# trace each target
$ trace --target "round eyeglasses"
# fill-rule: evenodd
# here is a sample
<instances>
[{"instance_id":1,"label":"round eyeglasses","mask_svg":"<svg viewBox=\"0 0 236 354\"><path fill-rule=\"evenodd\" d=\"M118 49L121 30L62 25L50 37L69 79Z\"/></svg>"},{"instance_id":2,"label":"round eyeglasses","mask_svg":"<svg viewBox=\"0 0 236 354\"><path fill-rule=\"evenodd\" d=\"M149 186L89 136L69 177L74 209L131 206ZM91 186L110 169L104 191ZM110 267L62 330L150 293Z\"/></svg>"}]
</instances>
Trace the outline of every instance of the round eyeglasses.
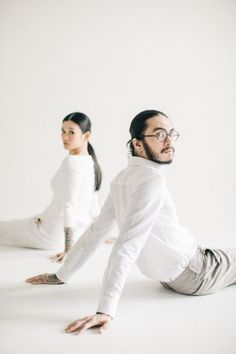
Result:
<instances>
[{"instance_id":1,"label":"round eyeglasses","mask_svg":"<svg viewBox=\"0 0 236 354\"><path fill-rule=\"evenodd\" d=\"M179 137L180 134L174 129L172 129L169 133L165 130L164 129L160 129L156 134L150 135L142 135L141 138L144 137L156 137L158 141L163 142L169 137L172 142L176 141Z\"/></svg>"}]
</instances>

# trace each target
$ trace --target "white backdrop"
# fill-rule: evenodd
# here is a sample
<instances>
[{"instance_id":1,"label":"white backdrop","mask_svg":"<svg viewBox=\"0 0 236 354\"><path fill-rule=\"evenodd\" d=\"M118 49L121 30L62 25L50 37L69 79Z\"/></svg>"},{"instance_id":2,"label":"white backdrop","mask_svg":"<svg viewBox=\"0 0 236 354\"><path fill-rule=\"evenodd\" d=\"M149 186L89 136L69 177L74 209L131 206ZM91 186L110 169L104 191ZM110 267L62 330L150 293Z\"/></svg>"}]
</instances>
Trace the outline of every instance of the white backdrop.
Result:
<instances>
[{"instance_id":1,"label":"white backdrop","mask_svg":"<svg viewBox=\"0 0 236 354\"><path fill-rule=\"evenodd\" d=\"M65 154L60 141L61 120L66 114L76 110L84 112L90 116L93 124L93 134L92 141L104 173L103 187L100 196L102 203L108 190L110 181L118 171L126 165L127 155L125 145L129 137L128 130L131 119L142 109L160 109L170 116L181 137L177 145L175 162L168 169L168 180L182 223L192 231L201 244L208 245L236 245L235 211L236 151L235 141L236 117L235 91L236 85L236 2L232 0L121 0L117 1L107 0L0 0L0 37L1 41L0 72L1 76L0 85L1 100L0 107L0 156L1 166L0 189L0 219L28 216L43 210L51 197L50 180Z\"/></svg>"}]
</instances>

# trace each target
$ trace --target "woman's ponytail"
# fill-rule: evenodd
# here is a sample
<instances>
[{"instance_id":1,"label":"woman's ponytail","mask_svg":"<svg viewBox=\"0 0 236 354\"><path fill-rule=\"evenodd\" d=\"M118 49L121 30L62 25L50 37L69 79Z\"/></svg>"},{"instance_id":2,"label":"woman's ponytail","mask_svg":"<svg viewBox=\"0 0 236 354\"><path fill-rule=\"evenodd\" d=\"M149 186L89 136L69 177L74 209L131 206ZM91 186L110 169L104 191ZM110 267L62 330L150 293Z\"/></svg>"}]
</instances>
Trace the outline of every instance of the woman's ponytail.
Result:
<instances>
[{"instance_id":1,"label":"woman's ponytail","mask_svg":"<svg viewBox=\"0 0 236 354\"><path fill-rule=\"evenodd\" d=\"M91 144L88 141L88 152L91 156L94 162L95 181L95 189L96 191L100 189L102 178L102 174L100 166L99 166L95 152Z\"/></svg>"}]
</instances>

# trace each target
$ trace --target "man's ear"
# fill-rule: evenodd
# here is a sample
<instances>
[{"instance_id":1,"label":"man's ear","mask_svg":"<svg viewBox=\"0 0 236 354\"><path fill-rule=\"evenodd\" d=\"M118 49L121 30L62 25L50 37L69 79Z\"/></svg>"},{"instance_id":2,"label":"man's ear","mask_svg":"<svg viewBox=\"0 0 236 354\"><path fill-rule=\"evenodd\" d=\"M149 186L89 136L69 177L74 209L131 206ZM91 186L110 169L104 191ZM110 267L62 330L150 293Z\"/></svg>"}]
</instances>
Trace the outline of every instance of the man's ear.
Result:
<instances>
[{"instance_id":1,"label":"man's ear","mask_svg":"<svg viewBox=\"0 0 236 354\"><path fill-rule=\"evenodd\" d=\"M136 155L141 156L143 155L143 148L142 141L135 138L133 139L132 140L133 146L136 153Z\"/></svg>"},{"instance_id":2,"label":"man's ear","mask_svg":"<svg viewBox=\"0 0 236 354\"><path fill-rule=\"evenodd\" d=\"M133 139L132 140L133 146L137 148L143 147L142 146L141 141L135 138Z\"/></svg>"}]
</instances>

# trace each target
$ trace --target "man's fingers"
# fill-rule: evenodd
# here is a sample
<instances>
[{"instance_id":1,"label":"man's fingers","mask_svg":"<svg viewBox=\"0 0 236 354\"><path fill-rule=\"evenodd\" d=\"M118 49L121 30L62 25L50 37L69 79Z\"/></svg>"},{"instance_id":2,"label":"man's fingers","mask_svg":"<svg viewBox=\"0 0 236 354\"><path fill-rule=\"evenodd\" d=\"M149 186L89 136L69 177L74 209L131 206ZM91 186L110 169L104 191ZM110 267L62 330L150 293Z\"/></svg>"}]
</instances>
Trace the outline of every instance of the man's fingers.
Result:
<instances>
[{"instance_id":1,"label":"man's fingers","mask_svg":"<svg viewBox=\"0 0 236 354\"><path fill-rule=\"evenodd\" d=\"M73 322L66 327L65 329L66 333L75 333L79 335L86 331L87 329L98 326L101 334L108 326L110 321L109 317L108 317L104 315L91 315L93 316L88 316Z\"/></svg>"},{"instance_id":2,"label":"man's fingers","mask_svg":"<svg viewBox=\"0 0 236 354\"><path fill-rule=\"evenodd\" d=\"M25 281L29 283L33 280L33 277L29 278L28 277Z\"/></svg>"},{"instance_id":3,"label":"man's fingers","mask_svg":"<svg viewBox=\"0 0 236 354\"><path fill-rule=\"evenodd\" d=\"M40 278L35 279L27 280L28 283L34 284L38 284L46 281L44 280L46 279Z\"/></svg>"},{"instance_id":4,"label":"man's fingers","mask_svg":"<svg viewBox=\"0 0 236 354\"><path fill-rule=\"evenodd\" d=\"M86 331L88 329L97 325L98 324L96 320L93 318L89 320L81 325L75 332L79 335Z\"/></svg>"},{"instance_id":5,"label":"man's fingers","mask_svg":"<svg viewBox=\"0 0 236 354\"><path fill-rule=\"evenodd\" d=\"M99 330L101 334L108 328L109 324L109 322L105 322L100 328Z\"/></svg>"},{"instance_id":6,"label":"man's fingers","mask_svg":"<svg viewBox=\"0 0 236 354\"><path fill-rule=\"evenodd\" d=\"M40 275L36 276L34 276L27 279L25 280L28 281L35 280L39 278L40 277L42 276Z\"/></svg>"},{"instance_id":7,"label":"man's fingers","mask_svg":"<svg viewBox=\"0 0 236 354\"><path fill-rule=\"evenodd\" d=\"M90 319L90 316L86 316L86 317L75 321L69 324L65 329L66 332L71 333L79 329L81 325Z\"/></svg>"},{"instance_id":8,"label":"man's fingers","mask_svg":"<svg viewBox=\"0 0 236 354\"><path fill-rule=\"evenodd\" d=\"M82 322L83 322L88 319L89 316L87 316L83 318L78 320L74 321L68 325L67 325L65 329L66 329L66 330L78 325Z\"/></svg>"},{"instance_id":9,"label":"man's fingers","mask_svg":"<svg viewBox=\"0 0 236 354\"><path fill-rule=\"evenodd\" d=\"M58 280L55 275L55 274L46 273L37 276L26 279L27 284L28 283L35 284L58 284Z\"/></svg>"},{"instance_id":10,"label":"man's fingers","mask_svg":"<svg viewBox=\"0 0 236 354\"><path fill-rule=\"evenodd\" d=\"M32 283L30 282L36 282L42 280L42 276L43 277L47 274L43 274L36 276L28 278L27 280L26 278L26 282Z\"/></svg>"}]
</instances>

